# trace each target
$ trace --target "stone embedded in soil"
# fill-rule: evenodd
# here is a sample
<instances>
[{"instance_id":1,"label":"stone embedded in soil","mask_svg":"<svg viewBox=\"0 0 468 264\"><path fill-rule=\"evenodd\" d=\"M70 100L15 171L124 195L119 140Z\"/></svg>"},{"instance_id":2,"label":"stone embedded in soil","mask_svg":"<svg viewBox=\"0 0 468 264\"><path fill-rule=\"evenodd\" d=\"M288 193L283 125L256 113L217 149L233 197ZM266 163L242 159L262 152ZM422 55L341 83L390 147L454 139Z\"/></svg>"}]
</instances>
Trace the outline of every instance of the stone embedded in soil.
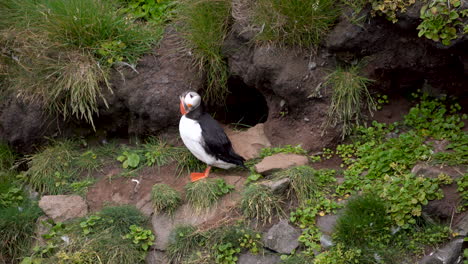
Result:
<instances>
[{"instance_id":1,"label":"stone embedded in soil","mask_svg":"<svg viewBox=\"0 0 468 264\"><path fill-rule=\"evenodd\" d=\"M281 262L280 256L272 254L259 254L255 255L248 253L244 253L240 255L238 259L237 264L276 264Z\"/></svg>"},{"instance_id":2,"label":"stone embedded in soil","mask_svg":"<svg viewBox=\"0 0 468 264\"><path fill-rule=\"evenodd\" d=\"M273 193L278 194L280 194L284 192L288 187L290 183L290 179L288 178L281 178L283 179L275 180L268 180L260 182L258 183L265 186L271 189Z\"/></svg>"},{"instance_id":3,"label":"stone embedded in soil","mask_svg":"<svg viewBox=\"0 0 468 264\"><path fill-rule=\"evenodd\" d=\"M316 220L316 225L322 233L329 235L330 235L333 233L338 217L338 215L336 214L329 214L322 216L318 216Z\"/></svg>"},{"instance_id":4,"label":"stone embedded in soil","mask_svg":"<svg viewBox=\"0 0 468 264\"><path fill-rule=\"evenodd\" d=\"M301 231L296 229L289 224L287 220L281 220L279 223L271 227L263 236L262 240L265 247L270 249L276 252L285 254L289 254L299 246L298 238L301 234Z\"/></svg>"},{"instance_id":5,"label":"stone embedded in soil","mask_svg":"<svg viewBox=\"0 0 468 264\"><path fill-rule=\"evenodd\" d=\"M88 212L87 205L85 201L81 196L75 195L46 195L41 198L39 202L39 207L43 210L46 215L54 220L54 222L61 222L75 218L80 217L86 216Z\"/></svg>"},{"instance_id":6,"label":"stone embedded in soil","mask_svg":"<svg viewBox=\"0 0 468 264\"><path fill-rule=\"evenodd\" d=\"M152 218L152 224L156 239L154 247L159 250L166 250L172 230L179 225L190 225L197 226L213 222L221 218L236 206L237 203L241 198L239 193L243 186L245 178L238 176L224 176L223 179L225 179L227 183L235 186L236 192L231 193L223 196L216 206L201 212L197 212L187 203L182 205L176 211L172 217L165 214L154 214Z\"/></svg>"},{"instance_id":7,"label":"stone embedded in soil","mask_svg":"<svg viewBox=\"0 0 468 264\"><path fill-rule=\"evenodd\" d=\"M459 237L459 238L454 239L445 245L444 247L440 248L426 256L418 263L421 264L455 264L462 263L463 257L462 247L463 243L463 238Z\"/></svg>"},{"instance_id":8,"label":"stone embedded in soil","mask_svg":"<svg viewBox=\"0 0 468 264\"><path fill-rule=\"evenodd\" d=\"M256 126L252 127L245 131L236 131L226 130L227 135L228 135L232 143L233 147L236 152L247 160L259 157L262 148L270 147L272 145L265 134L264 128L264 124L257 124Z\"/></svg>"},{"instance_id":9,"label":"stone embedded in soil","mask_svg":"<svg viewBox=\"0 0 468 264\"><path fill-rule=\"evenodd\" d=\"M148 254L146 258L146 264L169 264L169 262L165 253L161 251L157 250L151 250Z\"/></svg>"},{"instance_id":10,"label":"stone embedded in soil","mask_svg":"<svg viewBox=\"0 0 468 264\"><path fill-rule=\"evenodd\" d=\"M419 162L421 163L418 163L412 168L411 173L412 173L417 176L422 176L430 178L436 178L441 174L445 174L453 178L456 178L462 175L456 167L448 166L434 166L423 162Z\"/></svg>"},{"instance_id":11,"label":"stone embedded in soil","mask_svg":"<svg viewBox=\"0 0 468 264\"><path fill-rule=\"evenodd\" d=\"M135 204L136 208L140 210L145 216L150 216L153 212L153 208L151 200L151 193L148 193Z\"/></svg>"},{"instance_id":12,"label":"stone embedded in soil","mask_svg":"<svg viewBox=\"0 0 468 264\"><path fill-rule=\"evenodd\" d=\"M455 233L457 233L462 236L467 236L468 234L468 212L465 212L464 216L460 219L455 224L453 229Z\"/></svg>"},{"instance_id":13,"label":"stone embedded in soil","mask_svg":"<svg viewBox=\"0 0 468 264\"><path fill-rule=\"evenodd\" d=\"M265 174L269 174L277 170L286 169L291 167L304 165L308 164L308 158L302 155L292 154L279 153L271 156L266 157L259 163L255 165L255 168L258 173Z\"/></svg>"},{"instance_id":14,"label":"stone embedded in soil","mask_svg":"<svg viewBox=\"0 0 468 264\"><path fill-rule=\"evenodd\" d=\"M326 234L322 234L320 238L320 243L322 247L322 248L327 249L333 246L334 244L331 236L330 236Z\"/></svg>"}]
</instances>

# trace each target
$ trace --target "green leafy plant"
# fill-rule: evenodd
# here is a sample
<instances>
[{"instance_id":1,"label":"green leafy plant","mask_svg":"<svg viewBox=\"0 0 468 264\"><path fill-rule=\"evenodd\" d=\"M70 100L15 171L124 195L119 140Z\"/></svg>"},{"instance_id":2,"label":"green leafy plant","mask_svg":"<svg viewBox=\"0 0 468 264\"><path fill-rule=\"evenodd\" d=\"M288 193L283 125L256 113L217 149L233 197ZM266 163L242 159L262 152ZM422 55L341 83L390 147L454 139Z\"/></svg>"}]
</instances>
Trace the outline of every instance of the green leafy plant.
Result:
<instances>
[{"instance_id":1,"label":"green leafy plant","mask_svg":"<svg viewBox=\"0 0 468 264\"><path fill-rule=\"evenodd\" d=\"M165 212L171 215L180 205L182 200L180 194L175 190L169 186L165 184L156 184L152 186L151 197L154 209L157 213L161 212Z\"/></svg>"},{"instance_id":2,"label":"green leafy plant","mask_svg":"<svg viewBox=\"0 0 468 264\"><path fill-rule=\"evenodd\" d=\"M240 253L240 248L238 248L234 247L231 243L227 243L225 244L216 245L214 246L215 254L214 252L215 258L215 263L220 264L233 264L237 263L238 257L234 255Z\"/></svg>"},{"instance_id":3,"label":"green leafy plant","mask_svg":"<svg viewBox=\"0 0 468 264\"><path fill-rule=\"evenodd\" d=\"M372 15L374 15L379 14L384 16L390 21L394 23L398 21L397 17L397 13L399 12L404 13L408 7L412 5L417 1L413 0L386 0L388 1L382 0L373 0L372 2L371 0L372 8Z\"/></svg>"},{"instance_id":4,"label":"green leafy plant","mask_svg":"<svg viewBox=\"0 0 468 264\"><path fill-rule=\"evenodd\" d=\"M387 95L378 94L376 97L376 108L377 110L381 110L385 104L389 104L389 100Z\"/></svg>"},{"instance_id":5,"label":"green leafy plant","mask_svg":"<svg viewBox=\"0 0 468 264\"><path fill-rule=\"evenodd\" d=\"M431 2L423 6L420 11L420 17L422 20L421 24L417 27L419 37L424 36L427 38L437 42L441 41L445 45L450 45L453 40L458 38L465 33L463 32L468 25L463 25L461 18L463 16L468 16L466 13L458 10L461 5L461 0L452 0L448 1L438 0L432 0Z\"/></svg>"},{"instance_id":6,"label":"green leafy plant","mask_svg":"<svg viewBox=\"0 0 468 264\"><path fill-rule=\"evenodd\" d=\"M462 199L462 206L461 204L462 209L466 209L464 208L468 207L468 173L466 173L461 177L456 180L457 186L457 191L459 192Z\"/></svg>"},{"instance_id":7,"label":"green leafy plant","mask_svg":"<svg viewBox=\"0 0 468 264\"><path fill-rule=\"evenodd\" d=\"M264 43L274 43L283 46L297 46L307 48L318 45L322 39L334 24L340 13L340 6L333 1L327 0L320 0L315 2L305 1L273 0L260 0L255 3L253 9L254 19L254 23L259 26L261 30L256 37L257 41Z\"/></svg>"},{"instance_id":8,"label":"green leafy plant","mask_svg":"<svg viewBox=\"0 0 468 264\"><path fill-rule=\"evenodd\" d=\"M0 208L5 207L12 207L19 206L23 201L24 200L23 193L22 189L14 186L12 186L6 191L8 192L0 193Z\"/></svg>"},{"instance_id":9,"label":"green leafy plant","mask_svg":"<svg viewBox=\"0 0 468 264\"><path fill-rule=\"evenodd\" d=\"M88 217L87 217L85 221L80 222L80 226L82 229L84 235L87 235L93 232L93 228L97 225L99 221L103 221L102 217L101 217L97 215L92 215ZM109 220L110 222L111 224L111 220Z\"/></svg>"},{"instance_id":10,"label":"green leafy plant","mask_svg":"<svg viewBox=\"0 0 468 264\"><path fill-rule=\"evenodd\" d=\"M194 60L194 65L205 75L207 86L204 92L204 99L210 103L223 103L228 93L227 86L228 72L226 63L222 54L221 49L224 40L228 32L228 27L230 15L230 2L225 0L196 0L194 1L185 1L180 6L178 19L181 21L180 31L183 35L186 42L185 44L190 50Z\"/></svg>"},{"instance_id":11,"label":"green leafy plant","mask_svg":"<svg viewBox=\"0 0 468 264\"><path fill-rule=\"evenodd\" d=\"M132 240L134 244L136 244L140 245L143 250L147 251L153 243L155 239L155 237L151 230L142 228L142 227L135 225L131 225L130 228L130 233L129 233L123 237L126 239L130 239Z\"/></svg>"},{"instance_id":12,"label":"green leafy plant","mask_svg":"<svg viewBox=\"0 0 468 264\"><path fill-rule=\"evenodd\" d=\"M363 116L362 109L366 107L369 112L371 113L376 110L376 105L367 88L367 86L373 81L360 75L359 74L360 67L359 65L346 68L338 67L335 71L328 75L325 84L333 89L331 104L328 111L328 118L324 125L325 127L332 126L341 125L341 132L342 138L351 133L353 127L353 123L357 125L361 124L363 120Z\"/></svg>"},{"instance_id":13,"label":"green leafy plant","mask_svg":"<svg viewBox=\"0 0 468 264\"><path fill-rule=\"evenodd\" d=\"M142 19L153 22L163 23L169 20L173 11L175 5L175 1L169 0L123 0L123 8L121 12L129 14L133 17L138 19Z\"/></svg>"},{"instance_id":14,"label":"green leafy plant","mask_svg":"<svg viewBox=\"0 0 468 264\"><path fill-rule=\"evenodd\" d=\"M220 197L228 193L234 189L234 187L230 185L226 184L225 179L205 179L190 183L185 186L186 196L187 202L191 204L197 211L202 211L200 210L206 209L212 206L218 201Z\"/></svg>"},{"instance_id":15,"label":"green leafy plant","mask_svg":"<svg viewBox=\"0 0 468 264\"><path fill-rule=\"evenodd\" d=\"M352 249L348 249L342 244L339 243L331 249L322 253L318 254L314 260L313 264L345 264L360 263L361 250L356 248Z\"/></svg>"},{"instance_id":16,"label":"green leafy plant","mask_svg":"<svg viewBox=\"0 0 468 264\"><path fill-rule=\"evenodd\" d=\"M239 245L242 249L246 249L250 251L249 252L253 254L257 254L259 251L259 244L261 239L261 235L258 233L248 233L242 229L241 231L244 235L238 239L239 243Z\"/></svg>"},{"instance_id":17,"label":"green leafy plant","mask_svg":"<svg viewBox=\"0 0 468 264\"><path fill-rule=\"evenodd\" d=\"M263 185L257 184L251 184L244 189L240 203L240 207L243 213L244 217L250 219L254 219L258 222L262 222L264 223L271 222L273 216L280 216L285 214L281 206L283 202L281 197L273 193L270 188Z\"/></svg>"},{"instance_id":18,"label":"green leafy plant","mask_svg":"<svg viewBox=\"0 0 468 264\"><path fill-rule=\"evenodd\" d=\"M137 168L140 164L140 159L141 159L138 153L128 151L124 151L121 155L117 157L117 160L121 162L122 163L122 167L126 169L129 168Z\"/></svg>"}]
</instances>

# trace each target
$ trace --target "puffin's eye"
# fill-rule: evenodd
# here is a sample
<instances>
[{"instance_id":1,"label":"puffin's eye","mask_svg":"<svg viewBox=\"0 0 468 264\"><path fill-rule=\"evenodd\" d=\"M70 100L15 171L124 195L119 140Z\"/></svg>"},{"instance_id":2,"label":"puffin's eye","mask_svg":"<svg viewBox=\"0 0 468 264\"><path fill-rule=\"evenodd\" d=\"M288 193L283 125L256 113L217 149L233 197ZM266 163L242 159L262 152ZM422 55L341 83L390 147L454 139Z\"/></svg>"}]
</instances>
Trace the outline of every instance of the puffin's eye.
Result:
<instances>
[{"instance_id":1,"label":"puffin's eye","mask_svg":"<svg viewBox=\"0 0 468 264\"><path fill-rule=\"evenodd\" d=\"M189 94L191 99L192 97L193 99L193 95L191 94Z\"/></svg>"}]
</instances>

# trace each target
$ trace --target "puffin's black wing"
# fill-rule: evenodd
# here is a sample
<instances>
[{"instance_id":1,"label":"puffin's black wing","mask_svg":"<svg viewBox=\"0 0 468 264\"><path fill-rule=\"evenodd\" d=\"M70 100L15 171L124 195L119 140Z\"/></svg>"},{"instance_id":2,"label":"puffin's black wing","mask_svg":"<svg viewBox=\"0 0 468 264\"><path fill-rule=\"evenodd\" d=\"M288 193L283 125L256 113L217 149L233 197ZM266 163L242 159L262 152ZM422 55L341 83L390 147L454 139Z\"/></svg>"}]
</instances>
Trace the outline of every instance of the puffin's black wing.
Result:
<instances>
[{"instance_id":1,"label":"puffin's black wing","mask_svg":"<svg viewBox=\"0 0 468 264\"><path fill-rule=\"evenodd\" d=\"M239 155L233 150L232 145L229 139L222 128L217 121L212 118L209 114L203 113L198 120L202 130L202 137L205 143L204 148L207 153L214 156L219 159L229 163L235 164L240 166L244 166L243 161L244 163L245 159Z\"/></svg>"}]
</instances>

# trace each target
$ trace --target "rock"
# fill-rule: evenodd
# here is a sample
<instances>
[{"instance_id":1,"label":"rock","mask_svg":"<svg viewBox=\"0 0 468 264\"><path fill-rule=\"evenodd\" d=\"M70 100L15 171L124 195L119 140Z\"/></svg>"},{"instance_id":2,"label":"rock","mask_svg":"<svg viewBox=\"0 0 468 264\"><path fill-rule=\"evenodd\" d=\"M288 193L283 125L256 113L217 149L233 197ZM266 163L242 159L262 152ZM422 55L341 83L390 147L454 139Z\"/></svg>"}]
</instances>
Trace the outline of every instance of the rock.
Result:
<instances>
[{"instance_id":1,"label":"rock","mask_svg":"<svg viewBox=\"0 0 468 264\"><path fill-rule=\"evenodd\" d=\"M43 246L47 245L47 241L43 238L43 235L48 234L50 231L52 227L53 226L47 223L47 222L50 218L46 216L41 216L37 219L36 224L35 235L34 240L35 238L35 245L39 246Z\"/></svg>"},{"instance_id":2,"label":"rock","mask_svg":"<svg viewBox=\"0 0 468 264\"><path fill-rule=\"evenodd\" d=\"M47 195L43 196L39 202L39 206L44 212L48 217L52 218L54 222L63 222L74 218L86 216L88 212L87 205L83 198L77 195Z\"/></svg>"},{"instance_id":3,"label":"rock","mask_svg":"<svg viewBox=\"0 0 468 264\"><path fill-rule=\"evenodd\" d=\"M99 116L95 124L111 133L126 131L130 135L154 134L178 125L180 114L177 106L179 102L178 96L186 90L200 90L202 81L197 69L192 66L192 58L184 52L173 52L180 47L181 39L179 34L169 27L166 31L163 38L151 54L147 54L139 61L136 69L138 73L127 67L122 68L118 71L113 72L111 78L113 93L106 93L105 97L110 108L101 105Z\"/></svg>"},{"instance_id":4,"label":"rock","mask_svg":"<svg viewBox=\"0 0 468 264\"><path fill-rule=\"evenodd\" d=\"M151 200L151 193L148 193L135 204L136 208L140 210L145 216L150 216L153 212L153 208Z\"/></svg>"},{"instance_id":5,"label":"rock","mask_svg":"<svg viewBox=\"0 0 468 264\"><path fill-rule=\"evenodd\" d=\"M258 173L265 174L269 174L276 170L286 169L291 167L298 166L306 165L308 163L308 159L306 156L294 154L289 154L281 153L270 156L266 157L259 163L255 165L255 168Z\"/></svg>"},{"instance_id":6,"label":"rock","mask_svg":"<svg viewBox=\"0 0 468 264\"><path fill-rule=\"evenodd\" d=\"M253 255L249 253L244 253L240 255L238 259L237 264L276 264L281 262L280 256L272 254L263 254Z\"/></svg>"},{"instance_id":7,"label":"rock","mask_svg":"<svg viewBox=\"0 0 468 264\"><path fill-rule=\"evenodd\" d=\"M321 246L325 249L327 249L333 246L334 244L332 240L332 237L326 234L322 234L320 238L320 242Z\"/></svg>"},{"instance_id":8,"label":"rock","mask_svg":"<svg viewBox=\"0 0 468 264\"><path fill-rule=\"evenodd\" d=\"M457 233L462 236L468 236L468 213L466 212L465 211L465 215L460 219L456 222L453 229L455 233Z\"/></svg>"},{"instance_id":9,"label":"rock","mask_svg":"<svg viewBox=\"0 0 468 264\"><path fill-rule=\"evenodd\" d=\"M169 236L174 228L179 225L191 225L196 226L206 224L219 218L234 208L241 197L239 193L243 187L243 185L245 178L238 176L227 176L222 178L224 178L228 184L234 185L237 191L229 194L228 194L221 198L217 205L205 211L200 212L196 212L189 204L185 203L178 208L172 217L165 214L154 214L152 218L152 224L156 239L154 247L159 250L166 250L169 240Z\"/></svg>"},{"instance_id":10,"label":"rock","mask_svg":"<svg viewBox=\"0 0 468 264\"><path fill-rule=\"evenodd\" d=\"M339 216L336 214L329 214L322 216L318 216L316 219L316 225L322 233L329 235L330 235L333 233L337 220Z\"/></svg>"},{"instance_id":11,"label":"rock","mask_svg":"<svg viewBox=\"0 0 468 264\"><path fill-rule=\"evenodd\" d=\"M451 241L443 247L438 249L434 252L432 252L428 255L423 258L418 264L461 264L463 260L463 251L462 253L463 238L459 237Z\"/></svg>"},{"instance_id":12,"label":"rock","mask_svg":"<svg viewBox=\"0 0 468 264\"><path fill-rule=\"evenodd\" d=\"M279 223L271 227L263 236L262 240L265 247L270 249L276 252L285 254L289 254L295 249L299 246L298 238L301 234L301 231L296 229L290 225L287 220L281 220Z\"/></svg>"},{"instance_id":13,"label":"rock","mask_svg":"<svg viewBox=\"0 0 468 264\"><path fill-rule=\"evenodd\" d=\"M434 166L423 162L419 162L421 163L418 163L412 168L411 173L415 174L416 176L420 176L432 178L436 178L441 174L446 174L452 178L456 178L462 175L456 168L448 166Z\"/></svg>"},{"instance_id":14,"label":"rock","mask_svg":"<svg viewBox=\"0 0 468 264\"><path fill-rule=\"evenodd\" d=\"M262 148L270 147L272 145L265 134L264 128L264 124L257 124L257 125L245 131L238 131L225 130L232 143L233 147L236 152L247 160L251 159L258 158L260 154Z\"/></svg>"},{"instance_id":15,"label":"rock","mask_svg":"<svg viewBox=\"0 0 468 264\"><path fill-rule=\"evenodd\" d=\"M275 180L268 180L260 182L259 184L263 185L270 188L275 194L280 194L284 192L288 187L290 183L290 179L288 178L281 178L283 179Z\"/></svg>"},{"instance_id":16,"label":"rock","mask_svg":"<svg viewBox=\"0 0 468 264\"><path fill-rule=\"evenodd\" d=\"M165 253L161 251L157 250L151 250L148 254L146 258L146 264L169 264L169 262Z\"/></svg>"}]
</instances>

